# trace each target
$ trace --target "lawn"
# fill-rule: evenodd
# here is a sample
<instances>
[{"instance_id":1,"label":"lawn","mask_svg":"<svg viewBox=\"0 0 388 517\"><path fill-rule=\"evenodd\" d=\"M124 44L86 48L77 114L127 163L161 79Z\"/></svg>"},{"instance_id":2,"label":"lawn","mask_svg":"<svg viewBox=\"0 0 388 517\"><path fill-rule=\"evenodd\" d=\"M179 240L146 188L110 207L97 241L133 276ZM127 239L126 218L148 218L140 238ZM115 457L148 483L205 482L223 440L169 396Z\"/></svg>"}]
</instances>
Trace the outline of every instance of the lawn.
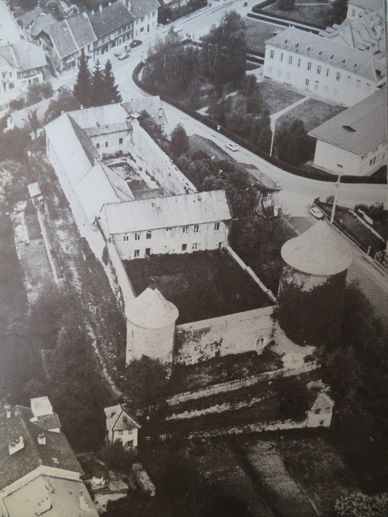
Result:
<instances>
[{"instance_id":1,"label":"lawn","mask_svg":"<svg viewBox=\"0 0 388 517\"><path fill-rule=\"evenodd\" d=\"M277 34L286 28L278 26L260 22L249 18L245 18L244 21L246 28L246 38L248 51L258 52L264 56L265 50L265 42L273 37Z\"/></svg>"},{"instance_id":2,"label":"lawn","mask_svg":"<svg viewBox=\"0 0 388 517\"><path fill-rule=\"evenodd\" d=\"M290 11L286 11L279 9L275 3L263 9L263 12L274 15L308 24L312 24L324 28L328 25L328 21L327 21L330 8L330 3L323 5L297 5Z\"/></svg>"},{"instance_id":3,"label":"lawn","mask_svg":"<svg viewBox=\"0 0 388 517\"><path fill-rule=\"evenodd\" d=\"M279 127L286 122L291 122L295 120L303 120L307 132L308 132L332 118L344 110L345 108L329 104L319 100L310 98L286 113L278 119L277 127Z\"/></svg>"},{"instance_id":4,"label":"lawn","mask_svg":"<svg viewBox=\"0 0 388 517\"><path fill-rule=\"evenodd\" d=\"M202 320L269 306L271 302L267 296L250 277L225 251L201 251L190 254L164 255L155 255L145 259L138 259L124 262L125 267L137 295L142 292L153 282L167 300L175 304L179 310L178 324Z\"/></svg>"},{"instance_id":5,"label":"lawn","mask_svg":"<svg viewBox=\"0 0 388 517\"><path fill-rule=\"evenodd\" d=\"M289 89L281 87L273 82L269 81L263 81L259 83L259 89L263 97L264 102L271 115L276 113L298 101L304 98L304 96Z\"/></svg>"}]
</instances>

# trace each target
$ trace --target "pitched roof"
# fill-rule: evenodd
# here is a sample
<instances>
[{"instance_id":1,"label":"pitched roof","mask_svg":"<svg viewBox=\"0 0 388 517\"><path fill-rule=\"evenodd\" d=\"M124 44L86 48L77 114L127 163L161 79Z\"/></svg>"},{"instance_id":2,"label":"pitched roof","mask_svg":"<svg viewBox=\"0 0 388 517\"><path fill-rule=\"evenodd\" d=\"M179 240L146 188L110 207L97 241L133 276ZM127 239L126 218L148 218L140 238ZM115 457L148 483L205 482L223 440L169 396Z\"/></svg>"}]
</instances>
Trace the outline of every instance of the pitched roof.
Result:
<instances>
[{"instance_id":1,"label":"pitched roof","mask_svg":"<svg viewBox=\"0 0 388 517\"><path fill-rule=\"evenodd\" d=\"M46 58L43 49L37 45L27 41L21 41L8 45L0 46L0 57L3 57L11 67L21 72L30 70L36 68L40 68L46 66Z\"/></svg>"},{"instance_id":2,"label":"pitched roof","mask_svg":"<svg viewBox=\"0 0 388 517\"><path fill-rule=\"evenodd\" d=\"M170 302L166 300L157 288L147 288L136 298L126 305L125 312L126 316L130 322L140 327L150 329L160 329L175 323L179 316L179 312L176 306Z\"/></svg>"},{"instance_id":3,"label":"pitched roof","mask_svg":"<svg viewBox=\"0 0 388 517\"><path fill-rule=\"evenodd\" d=\"M109 235L172 227L215 222L230 220L232 217L224 190L213 191L149 199L138 200L126 203L114 204L104 206Z\"/></svg>"},{"instance_id":4,"label":"pitched roof","mask_svg":"<svg viewBox=\"0 0 388 517\"><path fill-rule=\"evenodd\" d=\"M336 67L361 76L376 82L376 75L373 57L367 53L361 51L344 45L318 35L291 27L290 27L265 42L269 45L308 57L321 60L323 63L327 63Z\"/></svg>"},{"instance_id":5,"label":"pitched roof","mask_svg":"<svg viewBox=\"0 0 388 517\"><path fill-rule=\"evenodd\" d=\"M104 409L106 415L107 427L111 430L117 431L122 430L130 430L136 428L141 428L140 424L129 414L121 404L117 404L119 405L109 407Z\"/></svg>"},{"instance_id":6,"label":"pitched roof","mask_svg":"<svg viewBox=\"0 0 388 517\"><path fill-rule=\"evenodd\" d=\"M59 468L79 473L83 472L66 438L63 433L55 433L45 432L41 426L39 420L32 422L33 414L30 408L20 406L15 406L12 410L12 416L8 420L4 414L0 416L0 490L34 470L41 465ZM24 440L24 448L9 457L7 444L22 436ZM44 432L46 439L46 445L42 446L38 445L37 441L38 435Z\"/></svg>"},{"instance_id":7,"label":"pitched roof","mask_svg":"<svg viewBox=\"0 0 388 517\"><path fill-rule=\"evenodd\" d=\"M338 235L334 229L326 222L320 221L315 224L303 233L297 237L289 240L284 244L281 250L281 256L286 263L295 269L304 273L315 275L329 276L337 274L344 271L350 266L352 259L348 246Z\"/></svg>"},{"instance_id":8,"label":"pitched roof","mask_svg":"<svg viewBox=\"0 0 388 517\"><path fill-rule=\"evenodd\" d=\"M120 1L116 1L115 3L89 16L90 21L97 38L99 38L113 31L134 20L134 16L130 13L124 4Z\"/></svg>"},{"instance_id":9,"label":"pitched roof","mask_svg":"<svg viewBox=\"0 0 388 517\"><path fill-rule=\"evenodd\" d=\"M312 410L325 408L330 407L331 409L334 405L334 402L329 396L322 392L321 392L316 399L311 409Z\"/></svg>"},{"instance_id":10,"label":"pitched roof","mask_svg":"<svg viewBox=\"0 0 388 517\"><path fill-rule=\"evenodd\" d=\"M73 17L67 18L67 23L71 31L73 37L76 42L77 46L81 49L88 45L97 40L96 36L91 25L88 15L85 13L83 13Z\"/></svg>"},{"instance_id":11,"label":"pitched roof","mask_svg":"<svg viewBox=\"0 0 388 517\"><path fill-rule=\"evenodd\" d=\"M88 136L77 123L69 113L68 117L77 138L82 147L84 152L87 157L90 164L93 165L96 163L99 158L99 155L95 147Z\"/></svg>"},{"instance_id":12,"label":"pitched roof","mask_svg":"<svg viewBox=\"0 0 388 517\"><path fill-rule=\"evenodd\" d=\"M33 25L30 32L31 36L34 38L39 35L40 32L56 22L56 21L52 14L50 13L48 14L38 16Z\"/></svg>"},{"instance_id":13,"label":"pitched roof","mask_svg":"<svg viewBox=\"0 0 388 517\"><path fill-rule=\"evenodd\" d=\"M11 117L16 127L21 128L25 127L30 130L30 125L29 118L30 114L35 111L39 122L42 123L44 120L46 112L50 104L53 99L49 98L50 99L45 99L40 102L30 106L24 109L10 113L9 117Z\"/></svg>"},{"instance_id":14,"label":"pitched roof","mask_svg":"<svg viewBox=\"0 0 388 517\"><path fill-rule=\"evenodd\" d=\"M36 6L33 10L29 11L18 17L18 22L20 21L24 27L28 26L29 25L36 20L40 16L45 14L42 9L38 6Z\"/></svg>"},{"instance_id":15,"label":"pitched roof","mask_svg":"<svg viewBox=\"0 0 388 517\"><path fill-rule=\"evenodd\" d=\"M131 0L131 12L135 17L137 19L142 17L154 11L160 7L160 3L156 0Z\"/></svg>"},{"instance_id":16,"label":"pitched roof","mask_svg":"<svg viewBox=\"0 0 388 517\"><path fill-rule=\"evenodd\" d=\"M84 517L98 517L98 513L84 484L81 480L72 480L55 477L40 475L2 499L8 513L9 517L23 517L39 515L38 508L45 516L44 507L44 503L51 509L47 511L47 516L54 517L64 517L81 515ZM80 492L82 492L84 500L87 504L81 512L79 505Z\"/></svg>"},{"instance_id":17,"label":"pitched roof","mask_svg":"<svg viewBox=\"0 0 388 517\"><path fill-rule=\"evenodd\" d=\"M159 96L152 97L144 97L132 100L132 101L122 103L123 108L131 115L140 114L143 110L147 112L155 123L158 125L163 125L167 124L167 119Z\"/></svg>"},{"instance_id":18,"label":"pitched roof","mask_svg":"<svg viewBox=\"0 0 388 517\"><path fill-rule=\"evenodd\" d=\"M364 9L376 12L381 10L384 11L384 0L349 0L349 5L353 5Z\"/></svg>"},{"instance_id":19,"label":"pitched roof","mask_svg":"<svg viewBox=\"0 0 388 517\"><path fill-rule=\"evenodd\" d=\"M62 21L54 23L45 29L44 31L50 38L54 47L55 48L60 59L62 59L79 51L79 49L76 44L67 24L66 19Z\"/></svg>"},{"instance_id":20,"label":"pitched roof","mask_svg":"<svg viewBox=\"0 0 388 517\"><path fill-rule=\"evenodd\" d=\"M107 105L101 106L91 108L73 111L70 114L73 120L83 129L99 128L102 130L104 127L109 128L109 126L124 123L128 117L126 110L119 104L111 104Z\"/></svg>"},{"instance_id":21,"label":"pitched roof","mask_svg":"<svg viewBox=\"0 0 388 517\"><path fill-rule=\"evenodd\" d=\"M386 127L386 90L381 90L348 109L342 112L311 131L308 134L313 137L359 155L365 156L368 153L387 140Z\"/></svg>"}]
</instances>

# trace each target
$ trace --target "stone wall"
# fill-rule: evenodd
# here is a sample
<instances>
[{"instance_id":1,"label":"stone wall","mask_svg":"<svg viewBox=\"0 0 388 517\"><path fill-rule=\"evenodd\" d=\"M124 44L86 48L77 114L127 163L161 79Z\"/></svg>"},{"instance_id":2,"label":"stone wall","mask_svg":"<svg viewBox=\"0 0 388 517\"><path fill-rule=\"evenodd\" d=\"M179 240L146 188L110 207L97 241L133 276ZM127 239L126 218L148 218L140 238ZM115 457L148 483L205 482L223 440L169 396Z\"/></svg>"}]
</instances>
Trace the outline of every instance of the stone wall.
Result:
<instances>
[{"instance_id":1,"label":"stone wall","mask_svg":"<svg viewBox=\"0 0 388 517\"><path fill-rule=\"evenodd\" d=\"M206 320L176 326L174 362L178 364L193 364L216 357L255 351L260 354L270 339L274 328L274 322L271 316L275 307L263 308Z\"/></svg>"}]
</instances>

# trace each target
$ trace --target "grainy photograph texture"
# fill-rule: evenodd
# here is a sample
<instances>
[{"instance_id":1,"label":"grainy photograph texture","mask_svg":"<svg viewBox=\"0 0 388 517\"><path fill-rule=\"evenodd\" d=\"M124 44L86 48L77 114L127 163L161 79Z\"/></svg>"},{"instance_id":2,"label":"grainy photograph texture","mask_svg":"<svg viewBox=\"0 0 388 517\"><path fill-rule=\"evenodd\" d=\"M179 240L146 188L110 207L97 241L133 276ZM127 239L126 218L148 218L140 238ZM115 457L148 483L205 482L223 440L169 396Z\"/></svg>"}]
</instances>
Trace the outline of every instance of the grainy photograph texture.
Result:
<instances>
[{"instance_id":1,"label":"grainy photograph texture","mask_svg":"<svg viewBox=\"0 0 388 517\"><path fill-rule=\"evenodd\" d=\"M384 517L388 517L388 342L386 1L377 0L0 0L0 517L8 517Z\"/></svg>"}]
</instances>

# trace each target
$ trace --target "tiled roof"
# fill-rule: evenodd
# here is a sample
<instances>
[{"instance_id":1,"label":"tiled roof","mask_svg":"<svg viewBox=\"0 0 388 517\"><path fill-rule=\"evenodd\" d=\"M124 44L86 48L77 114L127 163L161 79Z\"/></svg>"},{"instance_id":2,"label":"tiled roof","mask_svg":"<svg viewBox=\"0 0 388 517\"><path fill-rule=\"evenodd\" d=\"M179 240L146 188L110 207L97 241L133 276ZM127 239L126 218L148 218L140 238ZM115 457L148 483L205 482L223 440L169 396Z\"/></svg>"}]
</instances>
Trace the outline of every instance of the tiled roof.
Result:
<instances>
[{"instance_id":1,"label":"tiled roof","mask_svg":"<svg viewBox=\"0 0 388 517\"><path fill-rule=\"evenodd\" d=\"M29 407L15 406L12 410L12 416L8 420L4 414L0 416L0 489L3 489L15 481L21 478L41 465L59 468L78 473L82 473L82 470L66 438L63 433L44 432L46 439L46 445L42 446L38 445L37 440L39 434L42 434L42 428L36 423L30 421L33 415ZM19 437L23 437L25 447L9 457L8 450L8 444Z\"/></svg>"},{"instance_id":2,"label":"tiled roof","mask_svg":"<svg viewBox=\"0 0 388 517\"><path fill-rule=\"evenodd\" d=\"M376 75L373 57L367 53L361 51L344 45L318 35L291 27L283 31L266 42L266 44L295 53L303 56L321 60L322 62L353 73L376 82Z\"/></svg>"},{"instance_id":3,"label":"tiled roof","mask_svg":"<svg viewBox=\"0 0 388 517\"><path fill-rule=\"evenodd\" d=\"M69 27L71 31L72 35L76 42L78 47L81 49L97 40L97 38L94 32L88 17L85 12L85 14L80 14L76 16L68 18L67 21Z\"/></svg>"},{"instance_id":4,"label":"tiled roof","mask_svg":"<svg viewBox=\"0 0 388 517\"><path fill-rule=\"evenodd\" d=\"M56 22L55 18L53 17L51 13L48 14L43 16L42 15L37 18L31 29L30 33L33 38L34 38L39 35L40 32L44 30L51 25Z\"/></svg>"},{"instance_id":5,"label":"tiled roof","mask_svg":"<svg viewBox=\"0 0 388 517\"><path fill-rule=\"evenodd\" d=\"M331 408L334 406L334 402L324 393L320 393L314 403L311 409L312 410L326 408Z\"/></svg>"},{"instance_id":6,"label":"tiled roof","mask_svg":"<svg viewBox=\"0 0 388 517\"><path fill-rule=\"evenodd\" d=\"M143 111L146 111L157 125L163 125L167 124L167 121L163 107L159 96L155 96L153 97L144 97L132 100L132 101L122 103L122 105L127 112L131 115L139 114Z\"/></svg>"},{"instance_id":7,"label":"tiled roof","mask_svg":"<svg viewBox=\"0 0 388 517\"><path fill-rule=\"evenodd\" d=\"M175 323L179 316L179 312L176 306L170 302L166 300L157 288L147 288L136 298L129 303L126 304L125 313L128 320L132 323L140 327L150 329L160 329Z\"/></svg>"},{"instance_id":8,"label":"tiled roof","mask_svg":"<svg viewBox=\"0 0 388 517\"><path fill-rule=\"evenodd\" d=\"M40 475L9 495L3 498L3 502L7 510L9 517L23 517L36 516L39 508L46 517L74 517L79 515L83 517L98 517L98 514L87 490L83 482L79 480L73 480L43 475ZM80 491L86 504L81 511L79 504ZM42 511L45 503L48 509L47 513Z\"/></svg>"},{"instance_id":9,"label":"tiled roof","mask_svg":"<svg viewBox=\"0 0 388 517\"><path fill-rule=\"evenodd\" d=\"M119 104L111 104L107 105L74 111L70 113L73 120L83 129L98 128L102 128L105 126L109 126L125 122L128 116L128 115L124 108Z\"/></svg>"},{"instance_id":10,"label":"tiled roof","mask_svg":"<svg viewBox=\"0 0 388 517\"><path fill-rule=\"evenodd\" d=\"M29 116L32 112L36 111L37 118L41 124L44 121L45 115L50 104L53 99L49 98L50 99L45 99L38 103L30 106L22 110L17 111L10 114L9 117L11 117L16 127L21 128L25 127L25 128L29 129L31 128L29 120Z\"/></svg>"},{"instance_id":11,"label":"tiled roof","mask_svg":"<svg viewBox=\"0 0 388 517\"><path fill-rule=\"evenodd\" d=\"M352 261L351 255L348 246L326 222L322 221L316 223L306 231L297 237L289 240L284 244L281 250L281 256L286 263L295 269L301 272L313 275L331 276L345 271L350 265Z\"/></svg>"},{"instance_id":12,"label":"tiled roof","mask_svg":"<svg viewBox=\"0 0 388 517\"><path fill-rule=\"evenodd\" d=\"M73 118L69 113L68 117L77 138L82 147L84 152L87 157L90 164L93 165L98 161L99 155L95 147L89 138L82 129Z\"/></svg>"},{"instance_id":13,"label":"tiled roof","mask_svg":"<svg viewBox=\"0 0 388 517\"><path fill-rule=\"evenodd\" d=\"M27 41L21 41L7 46L0 46L0 57L3 57L11 67L21 72L46 66L46 58L43 49L37 45Z\"/></svg>"},{"instance_id":14,"label":"tiled roof","mask_svg":"<svg viewBox=\"0 0 388 517\"><path fill-rule=\"evenodd\" d=\"M156 0L131 0L131 12L135 17L137 19L142 17L154 11L160 7L160 3Z\"/></svg>"},{"instance_id":15,"label":"tiled roof","mask_svg":"<svg viewBox=\"0 0 388 517\"><path fill-rule=\"evenodd\" d=\"M90 15L89 18L95 34L99 38L110 33L126 24L131 23L134 19L134 17L120 0L107 7Z\"/></svg>"},{"instance_id":16,"label":"tiled roof","mask_svg":"<svg viewBox=\"0 0 388 517\"><path fill-rule=\"evenodd\" d=\"M21 22L24 27L28 26L44 13L42 9L41 8L37 6L32 10L25 13L22 16L18 17L18 22Z\"/></svg>"},{"instance_id":17,"label":"tiled roof","mask_svg":"<svg viewBox=\"0 0 388 517\"><path fill-rule=\"evenodd\" d=\"M157 198L156 200L148 199L117 204L106 204L105 213L108 229L110 235L163 228L215 222L230 220L232 217L224 190L219 190Z\"/></svg>"},{"instance_id":18,"label":"tiled roof","mask_svg":"<svg viewBox=\"0 0 388 517\"><path fill-rule=\"evenodd\" d=\"M386 91L385 89L378 92L341 113L309 132L309 135L313 137L354 153L364 156L382 143L387 141L386 128Z\"/></svg>"},{"instance_id":19,"label":"tiled roof","mask_svg":"<svg viewBox=\"0 0 388 517\"><path fill-rule=\"evenodd\" d=\"M62 59L77 52L79 50L73 38L68 25L65 20L60 22L56 22L45 29L44 32L49 36L58 55L60 59Z\"/></svg>"},{"instance_id":20,"label":"tiled roof","mask_svg":"<svg viewBox=\"0 0 388 517\"><path fill-rule=\"evenodd\" d=\"M120 430L130 430L136 428L141 428L140 424L132 417L129 414L121 404L103 409L106 415L107 427L111 430L119 431Z\"/></svg>"}]
</instances>

